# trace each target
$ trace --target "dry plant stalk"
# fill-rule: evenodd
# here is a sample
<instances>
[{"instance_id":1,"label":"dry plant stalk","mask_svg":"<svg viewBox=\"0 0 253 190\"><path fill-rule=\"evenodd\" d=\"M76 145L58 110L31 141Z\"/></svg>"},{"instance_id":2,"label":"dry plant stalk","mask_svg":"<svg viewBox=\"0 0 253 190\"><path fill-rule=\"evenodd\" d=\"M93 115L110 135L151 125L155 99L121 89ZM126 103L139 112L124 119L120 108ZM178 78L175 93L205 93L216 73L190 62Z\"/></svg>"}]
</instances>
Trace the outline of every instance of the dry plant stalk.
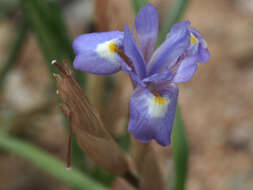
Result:
<instances>
[{"instance_id":1,"label":"dry plant stalk","mask_svg":"<svg viewBox=\"0 0 253 190\"><path fill-rule=\"evenodd\" d=\"M99 32L105 31L109 30L109 24L110 20L108 18L108 6L109 0L105 0L101 1L102 0L97 0L93 2L95 3L94 4L95 12L94 10L95 15L96 31Z\"/></svg>"},{"instance_id":2,"label":"dry plant stalk","mask_svg":"<svg viewBox=\"0 0 253 190\"><path fill-rule=\"evenodd\" d=\"M164 175L161 168L159 163L160 161L159 156L161 156L162 155L156 153L159 153L155 151L155 146L153 146L152 142L150 143L142 143L132 138L133 152L132 151L134 161L140 177L140 190L155 190L157 189L162 190L167 189L166 183L167 184L168 183L166 179L164 179Z\"/></svg>"},{"instance_id":3,"label":"dry plant stalk","mask_svg":"<svg viewBox=\"0 0 253 190\"><path fill-rule=\"evenodd\" d=\"M138 181L130 170L129 162L126 156L120 149L106 129L104 127L99 115L95 109L91 104L86 96L74 78L71 70L68 64L64 62L64 66L62 66L55 61L51 62L58 68L62 75L54 74L56 79L57 91L64 103L62 110L70 122L70 124L77 139L77 141L80 147L97 165L106 170L118 176L124 177L128 182L135 186L137 186Z\"/></svg>"}]
</instances>

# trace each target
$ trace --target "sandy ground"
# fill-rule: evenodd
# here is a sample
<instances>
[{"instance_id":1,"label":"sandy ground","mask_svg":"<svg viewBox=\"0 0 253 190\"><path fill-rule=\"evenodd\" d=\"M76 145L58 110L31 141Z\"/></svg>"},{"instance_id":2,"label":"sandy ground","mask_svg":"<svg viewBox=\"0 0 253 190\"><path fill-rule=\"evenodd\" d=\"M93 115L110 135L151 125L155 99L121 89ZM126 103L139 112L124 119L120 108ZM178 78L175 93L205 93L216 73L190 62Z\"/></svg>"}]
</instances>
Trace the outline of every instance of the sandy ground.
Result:
<instances>
[{"instance_id":1,"label":"sandy ground","mask_svg":"<svg viewBox=\"0 0 253 190\"><path fill-rule=\"evenodd\" d=\"M191 148L189 180L187 186L189 190L198 190L202 189L209 190L224 190L228 189L249 190L253 188L253 120L252 116L253 100L253 87L252 83L253 77L253 40L252 36L253 28L253 16L242 11L234 1L223 0L207 1L193 0L185 17L191 21L193 26L197 28L205 37L208 43L211 54L211 59L206 65L200 65L198 71L191 81L180 86L180 104L182 108Z\"/></svg>"}]
</instances>

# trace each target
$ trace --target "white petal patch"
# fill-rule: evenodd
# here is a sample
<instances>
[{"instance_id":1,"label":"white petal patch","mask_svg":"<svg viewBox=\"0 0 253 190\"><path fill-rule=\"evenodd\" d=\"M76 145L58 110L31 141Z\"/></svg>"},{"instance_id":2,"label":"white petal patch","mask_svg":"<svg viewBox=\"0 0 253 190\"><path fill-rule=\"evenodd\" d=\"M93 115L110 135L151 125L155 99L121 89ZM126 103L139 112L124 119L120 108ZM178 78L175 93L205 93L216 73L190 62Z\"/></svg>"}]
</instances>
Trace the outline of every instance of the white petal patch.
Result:
<instances>
[{"instance_id":1,"label":"white petal patch","mask_svg":"<svg viewBox=\"0 0 253 190\"><path fill-rule=\"evenodd\" d=\"M117 39L113 39L108 41L107 41L97 45L96 50L97 53L102 57L108 60L113 62L117 61L118 56L114 49L114 47L118 46L118 41Z\"/></svg>"},{"instance_id":2,"label":"white petal patch","mask_svg":"<svg viewBox=\"0 0 253 190\"><path fill-rule=\"evenodd\" d=\"M170 100L168 98L158 97L152 95L152 96L149 97L147 101L148 107L148 112L151 117L163 117L165 115L168 108L169 103L170 105Z\"/></svg>"}]
</instances>

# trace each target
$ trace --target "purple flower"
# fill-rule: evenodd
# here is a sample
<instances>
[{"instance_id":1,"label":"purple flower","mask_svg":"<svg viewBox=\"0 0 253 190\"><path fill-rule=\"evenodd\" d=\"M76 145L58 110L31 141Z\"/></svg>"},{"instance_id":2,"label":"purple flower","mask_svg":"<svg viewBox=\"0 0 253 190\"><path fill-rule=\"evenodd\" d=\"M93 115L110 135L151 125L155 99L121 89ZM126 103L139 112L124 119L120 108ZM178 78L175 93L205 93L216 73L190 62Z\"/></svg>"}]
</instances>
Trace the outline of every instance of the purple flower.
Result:
<instances>
[{"instance_id":1,"label":"purple flower","mask_svg":"<svg viewBox=\"0 0 253 190\"><path fill-rule=\"evenodd\" d=\"M131 77L134 86L134 90L130 100L130 111L129 132L138 140L142 142L148 142L154 139L164 147L170 144L170 138L176 110L178 93L177 83L186 82L192 77L197 68L197 62L207 62L210 56L206 42L198 32L190 27L190 21L179 22L173 25L170 32L163 43L154 51L157 39L158 31L158 16L156 8L152 4L148 4L139 11L136 17L135 26L138 42L138 46L127 24L125 27L124 33L116 31L111 32L87 34L81 36L74 40L73 47L77 56L74 62L74 67L82 71L97 74L111 74L122 70L128 73Z\"/></svg>"}]
</instances>

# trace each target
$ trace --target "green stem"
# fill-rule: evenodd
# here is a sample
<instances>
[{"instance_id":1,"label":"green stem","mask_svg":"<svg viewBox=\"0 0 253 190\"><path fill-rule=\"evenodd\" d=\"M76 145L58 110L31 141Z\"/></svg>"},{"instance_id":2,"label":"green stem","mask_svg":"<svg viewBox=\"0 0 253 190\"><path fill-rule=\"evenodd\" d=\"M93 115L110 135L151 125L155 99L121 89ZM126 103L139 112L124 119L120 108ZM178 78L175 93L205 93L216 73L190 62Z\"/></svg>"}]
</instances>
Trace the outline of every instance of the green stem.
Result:
<instances>
[{"instance_id":1,"label":"green stem","mask_svg":"<svg viewBox=\"0 0 253 190\"><path fill-rule=\"evenodd\" d=\"M173 156L175 172L174 188L172 189L177 190L181 190L185 189L185 185L186 183L188 166L189 150L187 137L182 118L179 106L177 109L174 126L173 129L172 138Z\"/></svg>"},{"instance_id":2,"label":"green stem","mask_svg":"<svg viewBox=\"0 0 253 190\"><path fill-rule=\"evenodd\" d=\"M95 190L107 190L109 189L97 183L87 176L82 173L76 169L72 169L67 172L65 165L59 160L55 158L48 153L43 151L31 144L22 141L17 139L17 138L2 134L0 134L0 147L25 159L41 169L52 176L61 181L70 187L82 190L84 189Z\"/></svg>"}]
</instances>

